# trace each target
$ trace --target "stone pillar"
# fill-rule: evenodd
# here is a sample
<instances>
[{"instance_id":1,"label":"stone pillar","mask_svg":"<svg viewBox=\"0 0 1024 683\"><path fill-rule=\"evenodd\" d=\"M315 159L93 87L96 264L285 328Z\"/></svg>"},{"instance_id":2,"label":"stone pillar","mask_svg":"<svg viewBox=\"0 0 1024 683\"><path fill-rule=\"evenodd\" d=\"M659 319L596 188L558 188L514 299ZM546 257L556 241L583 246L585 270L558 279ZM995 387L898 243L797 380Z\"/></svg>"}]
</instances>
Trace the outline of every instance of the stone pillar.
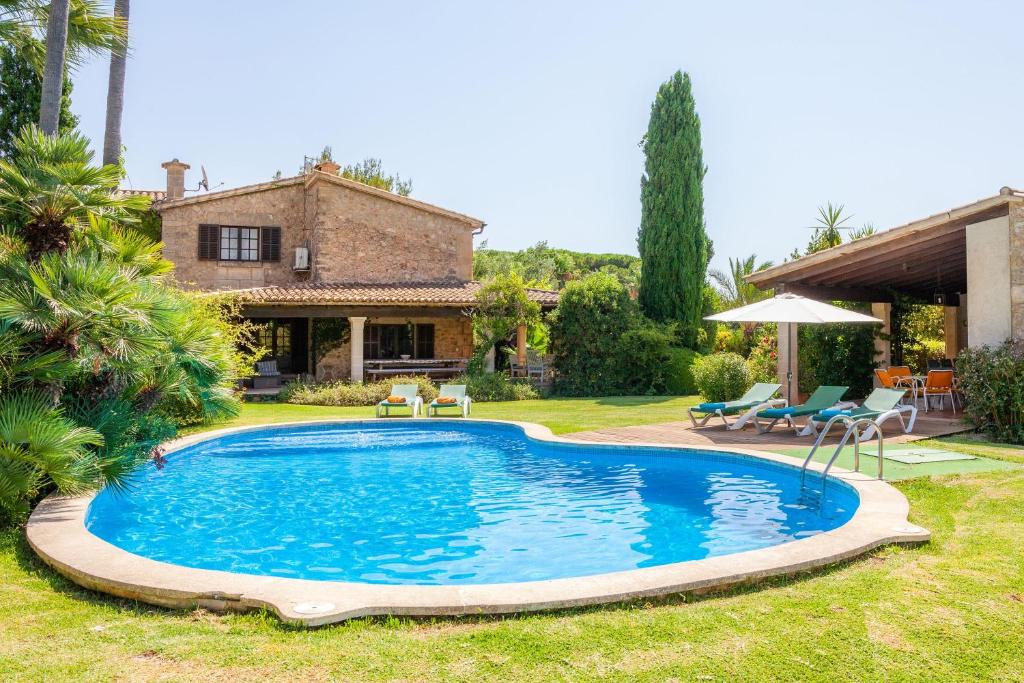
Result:
<instances>
[{"instance_id":1,"label":"stone pillar","mask_svg":"<svg viewBox=\"0 0 1024 683\"><path fill-rule=\"evenodd\" d=\"M185 179L185 171L189 169L190 165L180 162L176 157L170 161L162 163L160 166L166 170L166 199L179 199L184 197Z\"/></svg>"},{"instance_id":2,"label":"stone pillar","mask_svg":"<svg viewBox=\"0 0 1024 683\"><path fill-rule=\"evenodd\" d=\"M959 334L960 318L959 307L955 306L946 306L944 309L944 320L943 318L944 327L945 357L949 359L955 359L962 347L960 343Z\"/></svg>"},{"instance_id":3,"label":"stone pillar","mask_svg":"<svg viewBox=\"0 0 1024 683\"><path fill-rule=\"evenodd\" d=\"M778 323L777 343L777 374L778 382L782 384L782 394L789 402L791 406L799 403L798 349L798 325L794 323Z\"/></svg>"},{"instance_id":4,"label":"stone pillar","mask_svg":"<svg viewBox=\"0 0 1024 683\"><path fill-rule=\"evenodd\" d=\"M883 325L879 331L879 335L875 339L874 344L876 353L875 360L880 367L886 368L892 365L891 342L888 337L891 333L891 317L892 303L871 303L871 315L883 321Z\"/></svg>"},{"instance_id":5,"label":"stone pillar","mask_svg":"<svg viewBox=\"0 0 1024 683\"><path fill-rule=\"evenodd\" d=\"M363 356L364 344L364 328L366 317L349 317L350 331L350 356L351 360L350 375L351 381L362 383L364 376L364 360Z\"/></svg>"},{"instance_id":6,"label":"stone pillar","mask_svg":"<svg viewBox=\"0 0 1024 683\"><path fill-rule=\"evenodd\" d=\"M1009 208L1009 253L1011 300L1011 337L1018 340L1024 340L1024 201L1014 201Z\"/></svg>"},{"instance_id":7,"label":"stone pillar","mask_svg":"<svg viewBox=\"0 0 1024 683\"><path fill-rule=\"evenodd\" d=\"M521 365L525 365L527 361L527 325L520 325L517 329L517 355L518 361Z\"/></svg>"},{"instance_id":8,"label":"stone pillar","mask_svg":"<svg viewBox=\"0 0 1024 683\"><path fill-rule=\"evenodd\" d=\"M492 346L489 350L485 356L485 372L493 374L495 372L496 356L496 347Z\"/></svg>"}]
</instances>

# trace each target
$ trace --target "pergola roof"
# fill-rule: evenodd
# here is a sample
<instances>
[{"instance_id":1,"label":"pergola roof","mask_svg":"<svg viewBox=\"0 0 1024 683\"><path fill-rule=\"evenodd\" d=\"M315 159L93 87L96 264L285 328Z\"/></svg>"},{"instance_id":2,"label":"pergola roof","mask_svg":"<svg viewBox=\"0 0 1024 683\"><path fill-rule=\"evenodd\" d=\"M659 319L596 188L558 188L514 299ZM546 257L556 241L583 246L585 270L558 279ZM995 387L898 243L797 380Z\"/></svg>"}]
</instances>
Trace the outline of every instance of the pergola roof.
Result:
<instances>
[{"instance_id":1,"label":"pergola roof","mask_svg":"<svg viewBox=\"0 0 1024 683\"><path fill-rule=\"evenodd\" d=\"M1008 214L1010 203L1024 200L1024 195L1004 186L997 195L779 265L750 275L747 280L762 289L773 288L821 299L882 302L891 300L893 291L922 300L930 300L937 290L949 294L967 291L966 226Z\"/></svg>"}]
</instances>

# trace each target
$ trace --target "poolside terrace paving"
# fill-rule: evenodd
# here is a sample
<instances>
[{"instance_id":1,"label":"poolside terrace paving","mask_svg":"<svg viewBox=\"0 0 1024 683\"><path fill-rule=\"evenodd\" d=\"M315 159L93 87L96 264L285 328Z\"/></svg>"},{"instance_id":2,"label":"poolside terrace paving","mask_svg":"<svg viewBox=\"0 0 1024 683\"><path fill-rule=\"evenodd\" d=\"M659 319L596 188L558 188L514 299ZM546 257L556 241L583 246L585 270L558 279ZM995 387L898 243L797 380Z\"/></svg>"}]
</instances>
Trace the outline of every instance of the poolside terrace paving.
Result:
<instances>
[{"instance_id":1,"label":"poolside terrace paving","mask_svg":"<svg viewBox=\"0 0 1024 683\"><path fill-rule=\"evenodd\" d=\"M804 447L808 449L814 444L814 437L797 437L792 430L779 426L768 434L758 434L752 424L739 431L727 430L720 421L710 423L703 427L695 428L685 417L679 421L636 426L618 427L571 433L573 439L607 443L655 443L671 445L706 447L734 447L776 452L787 452ZM971 426L962 419L962 413L958 412L933 410L927 413L921 410L918 415L913 434L904 434L896 422L890 421L882 427L886 443L899 443L954 434L970 430ZM843 433L842 429L834 428L824 444L837 444Z\"/></svg>"}]
</instances>

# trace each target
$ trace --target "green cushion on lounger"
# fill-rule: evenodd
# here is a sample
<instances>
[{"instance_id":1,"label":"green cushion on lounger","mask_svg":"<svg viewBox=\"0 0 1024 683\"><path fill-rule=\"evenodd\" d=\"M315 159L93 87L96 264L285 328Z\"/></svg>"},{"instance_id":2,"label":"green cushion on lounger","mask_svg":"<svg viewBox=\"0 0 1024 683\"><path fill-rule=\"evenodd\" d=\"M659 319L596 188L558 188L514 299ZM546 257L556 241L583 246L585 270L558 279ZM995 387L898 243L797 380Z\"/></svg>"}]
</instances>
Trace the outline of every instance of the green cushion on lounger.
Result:
<instances>
[{"instance_id":1,"label":"green cushion on lounger","mask_svg":"<svg viewBox=\"0 0 1024 683\"><path fill-rule=\"evenodd\" d=\"M713 412L717 410L723 410L729 407L725 402L706 402L708 403L703 403L697 406L695 409L704 412Z\"/></svg>"},{"instance_id":2,"label":"green cushion on lounger","mask_svg":"<svg viewBox=\"0 0 1024 683\"><path fill-rule=\"evenodd\" d=\"M824 418L830 418L839 415L852 416L853 412L849 409L827 409L819 412L819 415Z\"/></svg>"}]
</instances>

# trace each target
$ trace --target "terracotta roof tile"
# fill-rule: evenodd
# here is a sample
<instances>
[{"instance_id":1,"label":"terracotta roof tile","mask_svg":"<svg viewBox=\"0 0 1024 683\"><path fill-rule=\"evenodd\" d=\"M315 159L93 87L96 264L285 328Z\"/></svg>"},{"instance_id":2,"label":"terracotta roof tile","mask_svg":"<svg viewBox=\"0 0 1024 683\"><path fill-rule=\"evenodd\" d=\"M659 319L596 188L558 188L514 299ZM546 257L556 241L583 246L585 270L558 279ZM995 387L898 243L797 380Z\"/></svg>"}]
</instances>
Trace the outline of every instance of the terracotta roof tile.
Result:
<instances>
[{"instance_id":1,"label":"terracotta roof tile","mask_svg":"<svg viewBox=\"0 0 1024 683\"><path fill-rule=\"evenodd\" d=\"M164 201L167 193L163 190L148 190L124 188L119 188L114 193L115 195L120 197L127 196L147 196L154 202Z\"/></svg>"},{"instance_id":2,"label":"terracotta roof tile","mask_svg":"<svg viewBox=\"0 0 1024 683\"><path fill-rule=\"evenodd\" d=\"M474 304L476 294L483 285L475 281L462 282L359 283L300 283L278 286L270 286L236 291L244 302L267 304L328 304L361 305L387 304L402 305L431 304L451 306L466 306ZM527 289L528 297L545 307L557 306L559 296L557 292L537 289Z\"/></svg>"}]
</instances>

